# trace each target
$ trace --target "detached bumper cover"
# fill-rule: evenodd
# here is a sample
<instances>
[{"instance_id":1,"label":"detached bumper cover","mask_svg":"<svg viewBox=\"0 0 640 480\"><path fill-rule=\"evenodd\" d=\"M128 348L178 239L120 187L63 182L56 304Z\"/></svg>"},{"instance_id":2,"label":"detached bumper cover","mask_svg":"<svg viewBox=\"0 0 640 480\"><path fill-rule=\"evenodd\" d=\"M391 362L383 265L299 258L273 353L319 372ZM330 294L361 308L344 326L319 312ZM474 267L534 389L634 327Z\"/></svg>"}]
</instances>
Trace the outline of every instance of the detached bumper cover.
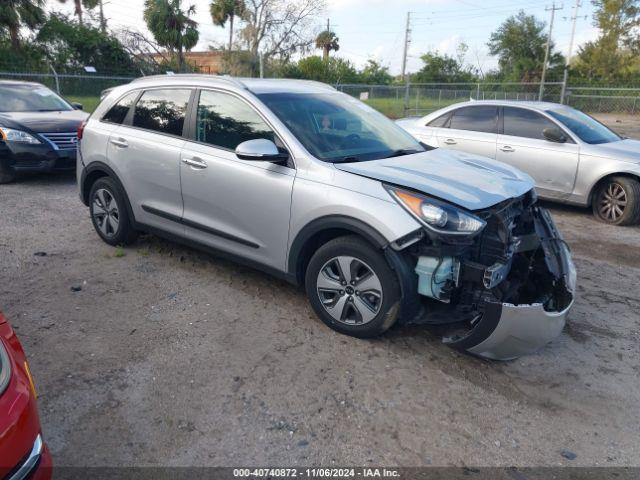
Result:
<instances>
[{"instance_id":1,"label":"detached bumper cover","mask_svg":"<svg viewBox=\"0 0 640 480\"><path fill-rule=\"evenodd\" d=\"M535 351L560 335L564 327L567 315L572 305L560 312L546 312L541 304L529 305L519 305L501 304L501 314L493 331L485 340L475 346L466 349L471 353L487 358L499 360L509 360Z\"/></svg>"},{"instance_id":2,"label":"detached bumper cover","mask_svg":"<svg viewBox=\"0 0 640 480\"><path fill-rule=\"evenodd\" d=\"M452 345L483 357L499 360L509 360L535 351L560 335L565 325L567 316L573 304L576 284L576 270L567 245L562 238L547 210L538 208L535 215L535 229L545 255L544 259L548 269L555 276L554 289L564 292L562 308L546 310L542 303L524 304L516 304L491 302L486 305L485 314L468 336L459 341L451 342Z\"/></svg>"}]
</instances>

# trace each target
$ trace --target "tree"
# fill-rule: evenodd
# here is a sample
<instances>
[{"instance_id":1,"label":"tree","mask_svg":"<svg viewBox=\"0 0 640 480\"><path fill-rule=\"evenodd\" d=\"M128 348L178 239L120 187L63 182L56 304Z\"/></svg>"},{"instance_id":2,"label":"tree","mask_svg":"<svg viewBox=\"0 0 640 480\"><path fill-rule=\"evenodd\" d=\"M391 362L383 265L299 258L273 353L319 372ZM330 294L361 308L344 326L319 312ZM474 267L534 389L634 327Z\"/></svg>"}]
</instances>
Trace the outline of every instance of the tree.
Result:
<instances>
[{"instance_id":1,"label":"tree","mask_svg":"<svg viewBox=\"0 0 640 480\"><path fill-rule=\"evenodd\" d=\"M393 80L393 76L389 74L389 67L383 67L380 63L370 58L363 69L359 73L359 79L361 83L376 85L383 85L390 84Z\"/></svg>"},{"instance_id":2,"label":"tree","mask_svg":"<svg viewBox=\"0 0 640 480\"><path fill-rule=\"evenodd\" d=\"M456 58L446 54L441 54L437 52L428 52L420 57L424 64L420 70L411 76L411 80L415 82L451 83L456 82L470 82L475 80L476 76L472 70L465 68L460 58Z\"/></svg>"},{"instance_id":3,"label":"tree","mask_svg":"<svg viewBox=\"0 0 640 480\"><path fill-rule=\"evenodd\" d=\"M490 54L498 56L499 66L501 75L505 80L530 82L540 80L544 61L547 38L546 23L538 20L532 15L527 15L523 10L508 18L496 31L491 34L488 44ZM549 78L559 75L563 61L562 55L555 51L555 46L551 41L549 60Z\"/></svg>"},{"instance_id":4,"label":"tree","mask_svg":"<svg viewBox=\"0 0 640 480\"><path fill-rule=\"evenodd\" d=\"M315 39L316 48L323 50L323 59L327 61L331 50L335 51L339 51L339 40L335 33L329 30L326 30L317 35L316 40Z\"/></svg>"},{"instance_id":5,"label":"tree","mask_svg":"<svg viewBox=\"0 0 640 480\"><path fill-rule=\"evenodd\" d=\"M234 21L236 17L242 18L246 8L243 0L212 0L210 7L210 11L213 22L216 26L224 27L227 21L229 21L230 30L229 35L229 44L228 49L231 53L233 43Z\"/></svg>"},{"instance_id":6,"label":"tree","mask_svg":"<svg viewBox=\"0 0 640 480\"><path fill-rule=\"evenodd\" d=\"M192 49L198 43L199 35L196 22L190 18L195 12L194 4L183 10L181 0L145 0L144 17L146 23L158 44L173 52L177 52L178 67L181 72L185 67L184 52Z\"/></svg>"},{"instance_id":7,"label":"tree","mask_svg":"<svg viewBox=\"0 0 640 480\"><path fill-rule=\"evenodd\" d=\"M48 59L58 71L73 71L88 65L93 66L101 73L124 73L136 68L135 62L120 41L114 37L103 32L98 28L72 20L61 14L53 14L41 27L35 39L44 48Z\"/></svg>"},{"instance_id":8,"label":"tree","mask_svg":"<svg viewBox=\"0 0 640 480\"><path fill-rule=\"evenodd\" d=\"M298 62L291 62L283 64L277 73L280 76L288 78L294 78L319 81L331 84L342 83L356 83L358 80L358 73L353 65L349 61L339 58L330 58L326 61L320 56L315 55L300 59Z\"/></svg>"},{"instance_id":9,"label":"tree","mask_svg":"<svg viewBox=\"0 0 640 480\"><path fill-rule=\"evenodd\" d=\"M45 21L44 5L46 0L2 0L0 3L0 32L4 31L8 32L13 50L17 51L20 47L20 28L25 27L33 30Z\"/></svg>"},{"instance_id":10,"label":"tree","mask_svg":"<svg viewBox=\"0 0 640 480\"><path fill-rule=\"evenodd\" d=\"M370 58L363 70L359 73L360 81L367 84L381 85L390 84L394 78L389 73L389 68L381 66L378 62Z\"/></svg>"},{"instance_id":11,"label":"tree","mask_svg":"<svg viewBox=\"0 0 640 480\"><path fill-rule=\"evenodd\" d=\"M83 7L88 9L92 9L101 4L101 0L73 0L75 12L75 14L78 18L80 24L84 23L83 22ZM59 0L60 3L66 3L68 0ZM102 18L102 24L104 21Z\"/></svg>"},{"instance_id":12,"label":"tree","mask_svg":"<svg viewBox=\"0 0 640 480\"><path fill-rule=\"evenodd\" d=\"M308 51L314 40L313 25L325 7L325 0L245 0L246 8L244 18L245 26L242 30L241 35L244 40L251 55L257 59L260 52L268 58L275 56L287 60L295 53Z\"/></svg>"},{"instance_id":13,"label":"tree","mask_svg":"<svg viewBox=\"0 0 640 480\"><path fill-rule=\"evenodd\" d=\"M588 42L579 49L578 57L574 67L577 76L588 82L594 81L605 82L627 82L638 77L640 73L640 66L638 62L638 53L640 53L640 39L637 30L640 25L640 6L638 0L594 0L594 25L600 29L600 35L596 41Z\"/></svg>"}]
</instances>

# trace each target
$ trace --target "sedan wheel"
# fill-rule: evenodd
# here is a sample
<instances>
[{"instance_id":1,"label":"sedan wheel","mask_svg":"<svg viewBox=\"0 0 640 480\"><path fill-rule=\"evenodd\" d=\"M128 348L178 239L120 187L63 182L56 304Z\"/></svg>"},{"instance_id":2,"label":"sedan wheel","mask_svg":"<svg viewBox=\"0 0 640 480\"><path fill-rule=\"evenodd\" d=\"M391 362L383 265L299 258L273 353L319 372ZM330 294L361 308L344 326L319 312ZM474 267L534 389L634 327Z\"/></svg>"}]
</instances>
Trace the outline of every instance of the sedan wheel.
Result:
<instances>
[{"instance_id":1,"label":"sedan wheel","mask_svg":"<svg viewBox=\"0 0 640 480\"><path fill-rule=\"evenodd\" d=\"M599 212L602 218L614 223L620 219L624 213L627 203L627 195L624 189L619 183L612 182L604 189L599 202Z\"/></svg>"},{"instance_id":2,"label":"sedan wheel","mask_svg":"<svg viewBox=\"0 0 640 480\"><path fill-rule=\"evenodd\" d=\"M638 223L640 220L640 183L635 179L628 177L612 177L602 184L596 192L593 199L593 211L597 218L604 222L614 225L629 225Z\"/></svg>"}]
</instances>

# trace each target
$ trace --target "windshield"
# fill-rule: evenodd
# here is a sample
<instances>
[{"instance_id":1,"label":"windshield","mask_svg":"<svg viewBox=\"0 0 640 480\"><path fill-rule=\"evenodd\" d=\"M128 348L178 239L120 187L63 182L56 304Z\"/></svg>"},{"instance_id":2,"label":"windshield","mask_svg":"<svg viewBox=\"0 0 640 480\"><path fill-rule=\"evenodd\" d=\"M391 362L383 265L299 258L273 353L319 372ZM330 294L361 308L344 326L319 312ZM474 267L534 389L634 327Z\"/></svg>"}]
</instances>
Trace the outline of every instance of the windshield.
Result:
<instances>
[{"instance_id":1,"label":"windshield","mask_svg":"<svg viewBox=\"0 0 640 480\"><path fill-rule=\"evenodd\" d=\"M47 88L41 85L26 85L17 84L13 85L0 85L0 112L27 112L50 111L66 111L74 109L68 103L53 92Z\"/></svg>"},{"instance_id":2,"label":"windshield","mask_svg":"<svg viewBox=\"0 0 640 480\"><path fill-rule=\"evenodd\" d=\"M583 141L590 144L599 144L613 142L621 140L621 137L593 118L588 115L569 107L561 107L555 109L547 110L547 113L559 121Z\"/></svg>"},{"instance_id":3,"label":"windshield","mask_svg":"<svg viewBox=\"0 0 640 480\"><path fill-rule=\"evenodd\" d=\"M320 160L331 162L351 162L372 160L426 151L416 140L387 118L367 105L347 95L336 93L267 93L257 95L291 131L310 153Z\"/></svg>"}]
</instances>

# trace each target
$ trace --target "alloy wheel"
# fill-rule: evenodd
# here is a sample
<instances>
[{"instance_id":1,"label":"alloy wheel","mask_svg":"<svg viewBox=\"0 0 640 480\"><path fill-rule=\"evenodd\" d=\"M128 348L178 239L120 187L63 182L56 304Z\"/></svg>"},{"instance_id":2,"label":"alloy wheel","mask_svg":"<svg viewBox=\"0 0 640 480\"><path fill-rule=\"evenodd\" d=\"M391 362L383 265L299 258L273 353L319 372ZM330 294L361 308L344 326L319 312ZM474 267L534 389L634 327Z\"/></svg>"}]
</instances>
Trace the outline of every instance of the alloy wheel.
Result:
<instances>
[{"instance_id":1,"label":"alloy wheel","mask_svg":"<svg viewBox=\"0 0 640 480\"><path fill-rule=\"evenodd\" d=\"M107 237L111 237L115 236L118 230L120 218L119 212L119 208L115 199L109 190L102 188L96 191L93 200L93 204L92 213L95 223L102 234Z\"/></svg>"},{"instance_id":2,"label":"alloy wheel","mask_svg":"<svg viewBox=\"0 0 640 480\"><path fill-rule=\"evenodd\" d=\"M623 186L616 182L611 182L601 192L598 204L598 212L603 219L609 222L617 222L623 215L627 205L627 195Z\"/></svg>"},{"instance_id":3,"label":"alloy wheel","mask_svg":"<svg viewBox=\"0 0 640 480\"><path fill-rule=\"evenodd\" d=\"M383 295L381 282L377 275L370 266L355 257L347 256L339 256L331 259L325 263L318 274L316 285L319 298L325 310L338 322L351 325L360 325L365 324L373 320L379 312L382 305Z\"/></svg>"}]
</instances>

